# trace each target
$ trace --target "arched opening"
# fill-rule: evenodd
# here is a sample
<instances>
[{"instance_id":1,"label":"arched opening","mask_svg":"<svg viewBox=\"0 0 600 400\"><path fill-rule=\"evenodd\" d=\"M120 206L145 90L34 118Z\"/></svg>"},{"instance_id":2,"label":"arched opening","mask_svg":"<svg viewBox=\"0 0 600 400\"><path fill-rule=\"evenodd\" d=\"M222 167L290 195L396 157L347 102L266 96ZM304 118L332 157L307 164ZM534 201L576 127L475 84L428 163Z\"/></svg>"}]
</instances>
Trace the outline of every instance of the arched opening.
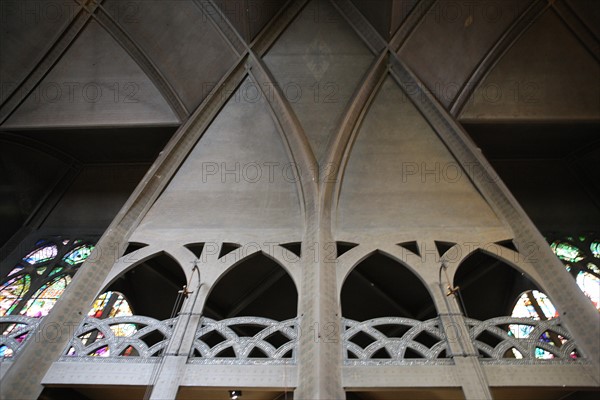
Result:
<instances>
[{"instance_id":1,"label":"arched opening","mask_svg":"<svg viewBox=\"0 0 600 400\"><path fill-rule=\"evenodd\" d=\"M133 312L128 302L122 293L110 291L106 291L97 297L88 313L88 317L104 320L117 317L125 317L132 316ZM109 328L114 336L122 338L130 337L143 327L133 323L110 324ZM88 348L98 341L105 339L107 333L94 329L78 336L78 338L84 346ZM111 355L111 350L108 345L105 345L94 349L90 352L84 354L99 357L107 357ZM132 346L128 346L120 355L125 356L140 355ZM160 341L160 337L148 337L147 334L143 341L150 346ZM78 355L73 347L66 353L69 355Z\"/></svg>"},{"instance_id":2,"label":"arched opening","mask_svg":"<svg viewBox=\"0 0 600 400\"><path fill-rule=\"evenodd\" d=\"M342 315L347 318L359 321L380 317L386 317L390 316L424 320L435 317L437 313L431 295L420 279L405 266L380 252L375 252L357 265L349 274L344 283L341 292L341 301Z\"/></svg>"},{"instance_id":3,"label":"arched opening","mask_svg":"<svg viewBox=\"0 0 600 400\"><path fill-rule=\"evenodd\" d=\"M523 292L530 290L541 290L528 277L505 262L481 251L475 251L460 264L454 276L454 287L458 286L465 310L463 310L468 317L480 320L485 320L496 317L505 316L510 316L516 301Z\"/></svg>"},{"instance_id":4,"label":"arched opening","mask_svg":"<svg viewBox=\"0 0 600 400\"><path fill-rule=\"evenodd\" d=\"M347 359L433 359L446 357L446 344L436 316L437 312L431 295L421 280L405 266L381 252L377 251L372 254L355 266L346 279L341 290L341 305L343 320L343 339Z\"/></svg>"},{"instance_id":5,"label":"arched opening","mask_svg":"<svg viewBox=\"0 0 600 400\"><path fill-rule=\"evenodd\" d=\"M172 258L165 253L161 253L143 262L121 275L107 287L106 291L121 293L127 300L131 309L135 310L135 314L149 317L159 320L169 319L173 313L179 311L182 303L176 304L178 293L186 283L186 277L180 265Z\"/></svg>"},{"instance_id":6,"label":"arched opening","mask_svg":"<svg viewBox=\"0 0 600 400\"><path fill-rule=\"evenodd\" d=\"M558 312L548 297L542 292L535 290L528 290L520 295L516 301L511 314L512 317L529 319L537 321L546 321L558 317ZM521 324L512 324L508 326L510 335L520 339L528 339L531 337L535 327L531 325ZM565 338L553 331L546 331L541 334L538 339L542 342L551 346L555 346L560 347L568 341ZM536 347L535 352L535 358L540 359L551 359L555 357L552 353L540 347ZM522 353L513 348L511 350L515 358L519 359L523 358ZM573 351L572 358L576 358L577 354Z\"/></svg>"},{"instance_id":7,"label":"arched opening","mask_svg":"<svg viewBox=\"0 0 600 400\"><path fill-rule=\"evenodd\" d=\"M566 329L560 325L559 314L547 295L540 290L538 286L525 275L503 261L478 250L466 258L456 271L454 285L459 287L460 298L466 315L472 319L467 320L475 346L483 358L552 359L569 359L578 357L574 342ZM478 321L489 321L484 324Z\"/></svg>"},{"instance_id":8,"label":"arched opening","mask_svg":"<svg viewBox=\"0 0 600 400\"><path fill-rule=\"evenodd\" d=\"M262 359L288 359L294 356L295 344L298 338L296 321L298 296L296 287L292 279L285 269L272 259L260 252L248 257L221 277L211 291L205 304L201 326L197 334L193 353L194 357L215 358Z\"/></svg>"},{"instance_id":9,"label":"arched opening","mask_svg":"<svg viewBox=\"0 0 600 400\"><path fill-rule=\"evenodd\" d=\"M256 316L281 321L295 317L297 313L297 291L293 280L283 267L273 260L262 253L257 253L245 259L219 279L208 297L204 308L203 315L212 319L219 320L243 316Z\"/></svg>"},{"instance_id":10,"label":"arched opening","mask_svg":"<svg viewBox=\"0 0 600 400\"><path fill-rule=\"evenodd\" d=\"M113 357L118 356L156 356L164 353L171 331L173 321L163 322L176 315L182 305L179 292L186 283L186 277L178 263L165 253L161 253L143 262L116 278L94 301L82 326L67 354L71 356Z\"/></svg>"}]
</instances>

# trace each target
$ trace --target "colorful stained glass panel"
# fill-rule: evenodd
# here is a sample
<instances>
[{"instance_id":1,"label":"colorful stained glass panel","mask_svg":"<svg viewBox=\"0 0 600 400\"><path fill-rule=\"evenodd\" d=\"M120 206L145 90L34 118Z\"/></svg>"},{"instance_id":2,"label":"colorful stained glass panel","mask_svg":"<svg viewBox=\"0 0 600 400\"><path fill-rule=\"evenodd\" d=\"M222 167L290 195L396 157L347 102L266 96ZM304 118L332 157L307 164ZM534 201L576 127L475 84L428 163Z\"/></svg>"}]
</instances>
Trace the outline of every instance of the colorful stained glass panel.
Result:
<instances>
[{"instance_id":1,"label":"colorful stained glass panel","mask_svg":"<svg viewBox=\"0 0 600 400\"><path fill-rule=\"evenodd\" d=\"M109 357L110 355L110 351L107 345L89 354L90 356L105 357Z\"/></svg>"},{"instance_id":2,"label":"colorful stained glass panel","mask_svg":"<svg viewBox=\"0 0 600 400\"><path fill-rule=\"evenodd\" d=\"M600 258L600 241L596 240L592 242L590 246L590 250L591 250L594 257L596 258Z\"/></svg>"},{"instance_id":3,"label":"colorful stained glass panel","mask_svg":"<svg viewBox=\"0 0 600 400\"><path fill-rule=\"evenodd\" d=\"M47 315L53 307L57 300L64 292L67 286L71 282L71 277L67 275L64 275L53 280L39 289L26 304L21 312L22 315L39 318Z\"/></svg>"},{"instance_id":4,"label":"colorful stained glass panel","mask_svg":"<svg viewBox=\"0 0 600 400\"><path fill-rule=\"evenodd\" d=\"M539 320L540 318L535 306L532 303L528 294L524 293L517 302L514 308L511 316L519 318L529 318ZM558 316L558 313L550 300L545 294L534 289L531 294L536 301L543 313L546 319L550 319Z\"/></svg>"},{"instance_id":5,"label":"colorful stained glass panel","mask_svg":"<svg viewBox=\"0 0 600 400\"><path fill-rule=\"evenodd\" d=\"M29 290L31 282L31 277L27 274L12 279L5 283L0 289L0 316L9 315L14 309L25 294Z\"/></svg>"},{"instance_id":6,"label":"colorful stained glass panel","mask_svg":"<svg viewBox=\"0 0 600 400\"><path fill-rule=\"evenodd\" d=\"M588 263L587 265L587 269L596 274L600 275L600 268L596 265L592 263Z\"/></svg>"},{"instance_id":7,"label":"colorful stained glass panel","mask_svg":"<svg viewBox=\"0 0 600 400\"><path fill-rule=\"evenodd\" d=\"M83 245L74 249L64 256L63 259L66 262L71 265L76 265L81 263L85 261L89 256L94 248L94 246L90 245Z\"/></svg>"},{"instance_id":8,"label":"colorful stained glass panel","mask_svg":"<svg viewBox=\"0 0 600 400\"><path fill-rule=\"evenodd\" d=\"M1 346L0 347L0 358L9 358L13 356L13 350L4 345Z\"/></svg>"},{"instance_id":9,"label":"colorful stained glass panel","mask_svg":"<svg viewBox=\"0 0 600 400\"><path fill-rule=\"evenodd\" d=\"M586 258L579 248L566 242L556 241L551 244L551 247L555 254L562 260L569 262L577 262Z\"/></svg>"},{"instance_id":10,"label":"colorful stained glass panel","mask_svg":"<svg viewBox=\"0 0 600 400\"><path fill-rule=\"evenodd\" d=\"M23 260L33 265L41 263L52 259L57 256L58 252L57 246L53 244L54 245L49 245L35 250L26 256Z\"/></svg>"},{"instance_id":11,"label":"colorful stained glass panel","mask_svg":"<svg viewBox=\"0 0 600 400\"><path fill-rule=\"evenodd\" d=\"M16 274L24 269L23 268L23 267L19 265L20 266L17 266L12 270L11 271L8 275L9 276Z\"/></svg>"},{"instance_id":12,"label":"colorful stained glass panel","mask_svg":"<svg viewBox=\"0 0 600 400\"><path fill-rule=\"evenodd\" d=\"M596 308L600 311L600 278L590 273L580 271L577 276L576 281L578 285L586 296L590 299Z\"/></svg>"},{"instance_id":13,"label":"colorful stained glass panel","mask_svg":"<svg viewBox=\"0 0 600 400\"><path fill-rule=\"evenodd\" d=\"M133 315L130 305L121 293L109 291L100 295L95 301L88 315L98 318L110 318L122 316L129 316ZM112 303L111 309L105 311L106 307L108 307L109 303Z\"/></svg>"},{"instance_id":14,"label":"colorful stained glass panel","mask_svg":"<svg viewBox=\"0 0 600 400\"><path fill-rule=\"evenodd\" d=\"M137 332L136 325L134 324L120 324L116 325L111 325L111 330L114 332L115 336L126 337L130 336Z\"/></svg>"},{"instance_id":15,"label":"colorful stained glass panel","mask_svg":"<svg viewBox=\"0 0 600 400\"><path fill-rule=\"evenodd\" d=\"M559 316L554 306L546 295L536 290L523 293L516 303L511 316L519 318L527 318L535 320L541 320L538 310L541 310L544 315L544 319L551 319ZM530 334L533 330L533 326L518 324L509 325L509 334L521 339L528 338ZM536 358L544 359L555 358L552 354L540 348L536 348L535 353ZM551 339L547 333L543 333L542 337L536 339L544 342L551 343ZM522 358L522 355L513 349L514 358ZM532 297L535 303L532 303Z\"/></svg>"}]
</instances>

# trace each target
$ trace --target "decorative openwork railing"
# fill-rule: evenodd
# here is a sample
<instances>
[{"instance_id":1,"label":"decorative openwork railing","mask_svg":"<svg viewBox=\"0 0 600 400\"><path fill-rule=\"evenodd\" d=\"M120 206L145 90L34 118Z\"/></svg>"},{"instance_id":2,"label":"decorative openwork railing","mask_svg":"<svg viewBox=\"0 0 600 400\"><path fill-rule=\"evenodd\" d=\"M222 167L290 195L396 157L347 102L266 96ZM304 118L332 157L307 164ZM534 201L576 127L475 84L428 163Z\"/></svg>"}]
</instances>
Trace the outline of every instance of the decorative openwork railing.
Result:
<instances>
[{"instance_id":1,"label":"decorative openwork railing","mask_svg":"<svg viewBox=\"0 0 600 400\"><path fill-rule=\"evenodd\" d=\"M294 363L298 336L298 318L284 321L279 321L258 317L240 317L217 321L203 317L194 341L191 362L204 364L217 363L249 364L258 363Z\"/></svg>"},{"instance_id":2,"label":"decorative openwork railing","mask_svg":"<svg viewBox=\"0 0 600 400\"><path fill-rule=\"evenodd\" d=\"M42 319L25 316L17 315L15 316L6 316L0 317L0 362L1 360L13 357L17 354L21 347L30 336L30 333L35 329Z\"/></svg>"},{"instance_id":3,"label":"decorative openwork railing","mask_svg":"<svg viewBox=\"0 0 600 400\"><path fill-rule=\"evenodd\" d=\"M480 321L473 319L466 319L465 321L469 329L470 336L476 348L484 359L504 360L517 359L531 360L540 359L548 359L571 360L578 358L575 342L566 328L562 327L559 318L547 320L536 320L524 318L498 317L484 321Z\"/></svg>"},{"instance_id":4,"label":"decorative openwork railing","mask_svg":"<svg viewBox=\"0 0 600 400\"><path fill-rule=\"evenodd\" d=\"M445 359L448 352L444 333L438 318L422 321L397 317L383 317L360 322L348 319L341 319L344 328L343 337L343 345L346 357L346 363L357 363L377 361L386 361L390 363L402 363L409 359L419 359L434 360Z\"/></svg>"},{"instance_id":5,"label":"decorative openwork railing","mask_svg":"<svg viewBox=\"0 0 600 400\"><path fill-rule=\"evenodd\" d=\"M177 318L161 321L148 317L134 315L103 319L99 319L91 317L86 317L75 333L74 337L63 356L63 360L72 357L107 357L114 358L131 357L148 358L160 356L167 346L175 325Z\"/></svg>"}]
</instances>

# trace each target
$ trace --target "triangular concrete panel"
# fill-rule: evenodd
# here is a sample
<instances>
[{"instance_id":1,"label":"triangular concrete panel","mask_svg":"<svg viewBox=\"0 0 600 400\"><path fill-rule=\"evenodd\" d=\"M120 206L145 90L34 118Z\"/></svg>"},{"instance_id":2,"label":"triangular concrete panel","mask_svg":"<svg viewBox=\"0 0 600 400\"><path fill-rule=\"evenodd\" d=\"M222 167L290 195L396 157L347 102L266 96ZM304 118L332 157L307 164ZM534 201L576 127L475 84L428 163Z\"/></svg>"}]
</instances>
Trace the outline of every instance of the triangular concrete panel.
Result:
<instances>
[{"instance_id":1,"label":"triangular concrete panel","mask_svg":"<svg viewBox=\"0 0 600 400\"><path fill-rule=\"evenodd\" d=\"M348 101L356 89L374 57L367 47L329 2L313 0L300 13L265 56L265 61L298 117L308 137L317 160L321 159L325 151L331 134L336 128Z\"/></svg>"},{"instance_id":2,"label":"triangular concrete panel","mask_svg":"<svg viewBox=\"0 0 600 400\"><path fill-rule=\"evenodd\" d=\"M269 110L268 104L255 84L247 79L231 97L191 152L165 190L141 223L139 230L145 232L168 229L192 231L234 232L270 229L301 231L300 203L297 194L296 183L298 176L296 168L289 160L279 132Z\"/></svg>"},{"instance_id":3,"label":"triangular concrete panel","mask_svg":"<svg viewBox=\"0 0 600 400\"><path fill-rule=\"evenodd\" d=\"M489 73L476 89L461 114L460 119L467 121L506 120L600 120L600 78L600 65L551 8L543 14L516 42Z\"/></svg>"},{"instance_id":4,"label":"triangular concrete panel","mask_svg":"<svg viewBox=\"0 0 600 400\"><path fill-rule=\"evenodd\" d=\"M237 55L211 19L210 10L206 12L202 11L202 1L182 0L157 0L137 2L124 2L120 0L106 0L103 7L109 10L121 10L121 26L143 50L170 84L190 113L193 112L237 60Z\"/></svg>"},{"instance_id":5,"label":"triangular concrete panel","mask_svg":"<svg viewBox=\"0 0 600 400\"><path fill-rule=\"evenodd\" d=\"M500 227L501 223L495 214L473 185L465 172L424 118L392 78L388 77L376 95L366 115L352 149L343 177L338 208L338 230L345 231L372 230L405 230L488 227Z\"/></svg>"},{"instance_id":6,"label":"triangular concrete panel","mask_svg":"<svg viewBox=\"0 0 600 400\"><path fill-rule=\"evenodd\" d=\"M99 24L92 20L48 74L17 109L3 126L7 128L66 127L96 127L120 125L174 125L179 123L178 119L159 91L131 57Z\"/></svg>"},{"instance_id":7,"label":"triangular concrete panel","mask_svg":"<svg viewBox=\"0 0 600 400\"><path fill-rule=\"evenodd\" d=\"M457 2L447 1L435 2L419 22L398 52L399 57L415 72L432 93L444 106L449 107L466 84L473 73L488 53L529 5L532 0L504 0L500 2ZM420 4L417 8L418 9L425 6Z\"/></svg>"}]
</instances>

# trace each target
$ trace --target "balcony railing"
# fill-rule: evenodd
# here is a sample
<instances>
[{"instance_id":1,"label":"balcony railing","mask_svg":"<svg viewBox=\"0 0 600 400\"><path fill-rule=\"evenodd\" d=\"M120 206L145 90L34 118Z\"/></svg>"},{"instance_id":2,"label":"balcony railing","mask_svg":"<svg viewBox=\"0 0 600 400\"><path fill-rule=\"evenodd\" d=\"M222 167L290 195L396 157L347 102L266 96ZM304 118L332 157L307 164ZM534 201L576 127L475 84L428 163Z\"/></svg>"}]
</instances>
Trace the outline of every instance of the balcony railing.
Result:
<instances>
[{"instance_id":1,"label":"balcony railing","mask_svg":"<svg viewBox=\"0 0 600 400\"><path fill-rule=\"evenodd\" d=\"M204 317L196 334L193 346L193 356L190 360L191 363L198 363L207 364L211 363L264 364L294 363L295 359L298 340L298 318L281 321L258 317L239 317L216 321L209 318Z\"/></svg>"},{"instance_id":2,"label":"balcony railing","mask_svg":"<svg viewBox=\"0 0 600 400\"><path fill-rule=\"evenodd\" d=\"M580 358L577 352L575 342L568 330L562 326L559 318L547 320L536 320L524 318L498 317L483 321L472 319L466 319L465 321L469 329L469 334L475 347L479 352L483 360L500 360L504 361L529 360L549 361L553 360L570 361Z\"/></svg>"},{"instance_id":3,"label":"balcony railing","mask_svg":"<svg viewBox=\"0 0 600 400\"><path fill-rule=\"evenodd\" d=\"M12 358L17 355L27 340L31 338L31 334L37 327L41 320L38 318L18 315L13 316L6 316L0 317L0 361Z\"/></svg>"},{"instance_id":4,"label":"balcony railing","mask_svg":"<svg viewBox=\"0 0 600 400\"><path fill-rule=\"evenodd\" d=\"M439 318L435 318L425 321L420 321L407 318L393 317L382 317L360 322L348 319L342 319L344 331L342 337L346 363L351 364L364 363L369 364L375 361L379 363L385 362L389 364L402 363L409 359L436 360L440 361L448 356L448 348L444 333L441 327Z\"/></svg>"},{"instance_id":5,"label":"balcony railing","mask_svg":"<svg viewBox=\"0 0 600 400\"><path fill-rule=\"evenodd\" d=\"M196 332L188 362L195 364L295 364L300 331L298 318L281 321L258 317L239 317L217 321L203 317ZM424 321L395 317L383 317L360 322L342 318L342 343L346 365L403 364L410 362L421 362L445 364L451 362L451 351L439 318ZM483 362L530 363L585 361L577 350L574 339L558 318L543 321L523 318L499 317L483 321L464 318L470 339ZM162 321L142 316L128 316L106 319L85 317L60 360L120 359L151 361L163 355L171 338L177 318ZM0 360L8 360L17 355L25 343L30 340L41 319L23 316L0 316Z\"/></svg>"},{"instance_id":6,"label":"balcony railing","mask_svg":"<svg viewBox=\"0 0 600 400\"><path fill-rule=\"evenodd\" d=\"M160 321L149 317L133 315L104 319L99 319L91 317L86 317L75 333L74 337L64 354L63 360L73 357L79 358L86 357L119 358L126 357L146 359L162 355L171 337L177 318Z\"/></svg>"}]
</instances>

